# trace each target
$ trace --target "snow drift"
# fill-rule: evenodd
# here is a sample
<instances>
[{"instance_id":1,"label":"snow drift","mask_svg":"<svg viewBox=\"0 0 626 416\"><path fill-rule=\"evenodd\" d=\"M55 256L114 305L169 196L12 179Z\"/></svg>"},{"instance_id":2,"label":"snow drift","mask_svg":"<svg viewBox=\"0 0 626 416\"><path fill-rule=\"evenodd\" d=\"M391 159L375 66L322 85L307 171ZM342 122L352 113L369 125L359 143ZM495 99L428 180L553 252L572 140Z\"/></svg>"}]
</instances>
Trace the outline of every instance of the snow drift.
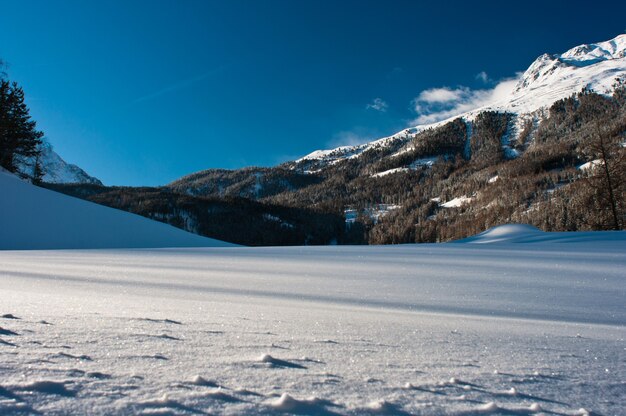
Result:
<instances>
[{"instance_id":1,"label":"snow drift","mask_svg":"<svg viewBox=\"0 0 626 416\"><path fill-rule=\"evenodd\" d=\"M472 243L476 244L501 243L584 243L620 241L626 241L626 231L599 231L577 232L544 232L533 226L525 224L508 224L495 227L473 236L452 243Z\"/></svg>"},{"instance_id":2,"label":"snow drift","mask_svg":"<svg viewBox=\"0 0 626 416\"><path fill-rule=\"evenodd\" d=\"M18 250L22 249L117 248L197 247L229 246L231 244L185 232L169 225L121 211L74 198L32 185L3 170L0 174L0 188L2 195L0 202L0 249Z\"/></svg>"}]
</instances>

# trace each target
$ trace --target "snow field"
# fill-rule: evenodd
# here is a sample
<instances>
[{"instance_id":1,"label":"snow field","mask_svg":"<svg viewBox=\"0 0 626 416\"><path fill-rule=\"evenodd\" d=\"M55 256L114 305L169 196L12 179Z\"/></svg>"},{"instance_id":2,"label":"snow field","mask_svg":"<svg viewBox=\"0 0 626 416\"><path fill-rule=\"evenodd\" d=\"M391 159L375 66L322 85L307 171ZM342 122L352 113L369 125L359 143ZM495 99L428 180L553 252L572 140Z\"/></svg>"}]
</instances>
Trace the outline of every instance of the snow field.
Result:
<instances>
[{"instance_id":1,"label":"snow field","mask_svg":"<svg viewBox=\"0 0 626 416\"><path fill-rule=\"evenodd\" d=\"M579 414L585 408L592 414L615 415L622 413L626 371L625 250L624 239L604 242L597 240L592 243L490 244L461 244L377 247L241 248L0 252L0 307L0 413L181 414L423 414L427 415L510 414Z\"/></svg>"}]
</instances>

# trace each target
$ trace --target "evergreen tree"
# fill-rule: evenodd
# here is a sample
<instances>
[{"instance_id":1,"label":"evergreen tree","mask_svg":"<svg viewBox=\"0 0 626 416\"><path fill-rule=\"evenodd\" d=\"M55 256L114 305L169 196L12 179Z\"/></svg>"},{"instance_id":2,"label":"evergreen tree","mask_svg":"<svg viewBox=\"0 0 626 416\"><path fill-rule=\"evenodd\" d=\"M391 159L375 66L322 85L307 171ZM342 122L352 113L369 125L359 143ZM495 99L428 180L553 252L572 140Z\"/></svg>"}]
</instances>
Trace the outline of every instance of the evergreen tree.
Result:
<instances>
[{"instance_id":1,"label":"evergreen tree","mask_svg":"<svg viewBox=\"0 0 626 416\"><path fill-rule=\"evenodd\" d=\"M0 166L14 173L17 169L18 158L29 158L38 156L43 132L36 130L36 122L31 119L28 108L24 101L24 91L14 82L12 83L5 79L0 79Z\"/></svg>"}]
</instances>

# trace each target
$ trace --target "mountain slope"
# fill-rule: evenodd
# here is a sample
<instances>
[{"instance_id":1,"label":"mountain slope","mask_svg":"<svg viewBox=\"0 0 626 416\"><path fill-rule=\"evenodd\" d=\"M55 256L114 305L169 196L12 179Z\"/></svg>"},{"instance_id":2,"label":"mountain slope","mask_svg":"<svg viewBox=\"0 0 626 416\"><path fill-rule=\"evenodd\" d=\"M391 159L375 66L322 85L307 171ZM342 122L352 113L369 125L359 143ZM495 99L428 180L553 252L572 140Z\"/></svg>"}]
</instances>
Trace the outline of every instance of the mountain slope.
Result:
<instances>
[{"instance_id":1,"label":"mountain slope","mask_svg":"<svg viewBox=\"0 0 626 416\"><path fill-rule=\"evenodd\" d=\"M522 124L528 120L533 120L535 124L545 117L547 108L557 101L571 96L586 88L602 95L611 95L615 87L616 79L626 79L626 33L608 41L577 46L560 55L545 54L537 58L522 75L515 86L501 99L460 115L434 123L412 127L390 136L360 145L339 147L334 149L315 151L287 165L293 168L305 172L322 169L341 160L356 158L370 149L385 148L398 143L406 143L418 133L441 126L457 118L471 123L479 113L487 111L507 112L515 115L513 122L513 139L520 134Z\"/></svg>"},{"instance_id":2,"label":"mountain slope","mask_svg":"<svg viewBox=\"0 0 626 416\"><path fill-rule=\"evenodd\" d=\"M248 222L233 242L249 245L288 244L383 244L448 241L465 237L505 223L527 223L546 231L585 231L623 228L626 209L626 102L626 34L610 41L578 46L560 55L543 55L534 62L516 83L506 83L510 90L492 96L505 97L464 114L432 124L416 126L370 143L314 152L302 158L271 168L247 168L235 170L208 170L188 175L162 188L145 191L141 189L107 189L101 197L90 194L88 189L63 186L55 188L73 195L168 222L195 232L221 239L230 238L223 230L231 233L244 217ZM597 161L606 154L609 179ZM212 207L218 201L226 201L219 208L219 220ZM214 222L228 223L222 230L215 230ZM275 225L269 239L266 225ZM186 221L193 212L193 222Z\"/></svg>"},{"instance_id":3,"label":"mountain slope","mask_svg":"<svg viewBox=\"0 0 626 416\"><path fill-rule=\"evenodd\" d=\"M40 148L39 164L43 173L42 181L49 183L72 183L95 184L102 185L100 180L87 174L83 169L73 164L68 163L57 154L50 143L43 139ZM22 174L28 177L33 177L34 171L34 159L27 159L18 164L18 171Z\"/></svg>"},{"instance_id":4,"label":"mountain slope","mask_svg":"<svg viewBox=\"0 0 626 416\"><path fill-rule=\"evenodd\" d=\"M5 171L0 171L0 187L4 196L0 201L0 249L19 250L23 249L116 248L197 247L218 247L231 245L224 242L202 237L182 231L171 226L121 211L73 198L32 185Z\"/></svg>"}]
</instances>

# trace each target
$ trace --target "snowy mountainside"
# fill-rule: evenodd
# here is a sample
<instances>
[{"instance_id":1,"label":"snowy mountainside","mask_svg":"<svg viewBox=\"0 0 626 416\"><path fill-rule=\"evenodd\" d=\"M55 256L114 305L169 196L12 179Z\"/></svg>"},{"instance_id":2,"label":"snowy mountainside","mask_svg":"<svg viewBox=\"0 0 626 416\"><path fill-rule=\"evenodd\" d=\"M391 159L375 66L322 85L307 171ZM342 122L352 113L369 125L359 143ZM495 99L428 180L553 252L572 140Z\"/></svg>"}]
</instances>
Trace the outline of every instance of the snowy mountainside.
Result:
<instances>
[{"instance_id":1,"label":"snowy mountainside","mask_svg":"<svg viewBox=\"0 0 626 416\"><path fill-rule=\"evenodd\" d=\"M230 244L185 232L169 225L147 219L139 216L74 198L32 185L3 170L0 174L0 188L4 197L0 200L0 249L11 250L36 249L138 248L230 246Z\"/></svg>"},{"instance_id":2,"label":"snowy mountainside","mask_svg":"<svg viewBox=\"0 0 626 416\"><path fill-rule=\"evenodd\" d=\"M327 150L317 150L289 164L292 168L305 172L309 172L330 166L342 160L358 157L367 150L387 147L392 144L407 142L417 134L423 131L441 126L457 118L471 123L479 113L486 111L510 112L513 116L511 128L513 134L518 134L524 122L528 120L536 123L546 116L546 110L553 103L586 89L605 95L611 95L617 79L626 79L626 33L608 41L577 46L560 55L544 54L537 58L523 74L505 98L452 118L434 123L412 127L387 137L372 142L354 146L344 146Z\"/></svg>"},{"instance_id":3,"label":"snowy mountainside","mask_svg":"<svg viewBox=\"0 0 626 416\"><path fill-rule=\"evenodd\" d=\"M317 151L297 160L266 168L255 167L232 170L211 169L190 174L159 189L101 189L94 196L87 186L58 185L55 190L154 218L166 213L175 220L180 212L195 212L197 224L205 224L202 234L223 240L231 238L238 221L226 221L221 213L232 218L255 218L241 229L252 240L228 240L245 245L286 244L281 236L292 229L286 225L304 224L300 237L288 240L309 244L386 244L448 241L467 237L504 223L528 223L545 231L600 230L621 228L622 201L606 202L611 196L596 170L581 168L600 157L592 147L594 137L607 136L611 163L616 163L626 149L616 142L626 136L626 34L610 41L580 46L559 55L544 55L538 58L518 80L501 83L493 90L481 90L481 95L507 98L496 102L480 101L486 105L450 119L410 128L366 144ZM272 217L278 217L285 226L274 229L265 227ZM614 195L623 195L621 186L626 180L616 177ZM226 222L229 226L218 229L213 224ZM609 212L608 206L615 206L617 215ZM225 201L220 207L214 206L217 201ZM311 239L312 232L322 231Z\"/></svg>"},{"instance_id":4,"label":"snowy mountainside","mask_svg":"<svg viewBox=\"0 0 626 416\"><path fill-rule=\"evenodd\" d=\"M100 180L87 174L85 171L76 165L68 163L56 153L50 143L43 139L42 144L40 147L41 153L39 158L39 162L43 173L42 181L49 183L78 183L102 185ZM18 165L19 172L29 177L33 176L34 160L26 160Z\"/></svg>"}]
</instances>

